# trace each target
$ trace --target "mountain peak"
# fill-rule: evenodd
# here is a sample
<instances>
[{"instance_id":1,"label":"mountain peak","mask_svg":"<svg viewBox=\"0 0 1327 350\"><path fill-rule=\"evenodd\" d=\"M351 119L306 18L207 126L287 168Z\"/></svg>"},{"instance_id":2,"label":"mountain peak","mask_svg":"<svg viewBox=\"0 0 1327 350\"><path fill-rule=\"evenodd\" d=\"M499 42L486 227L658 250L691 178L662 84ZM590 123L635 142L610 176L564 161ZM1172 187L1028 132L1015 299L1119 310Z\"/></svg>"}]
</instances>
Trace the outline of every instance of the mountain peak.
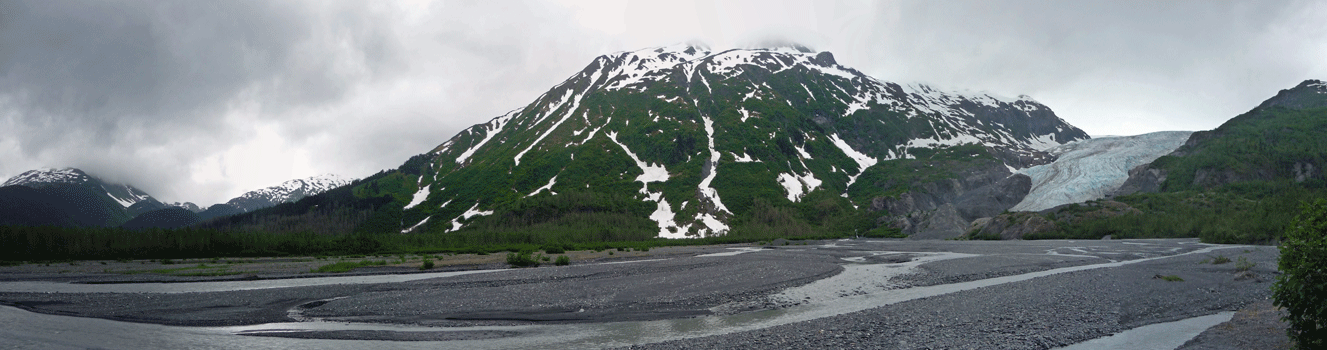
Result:
<instances>
[{"instance_id":1,"label":"mountain peak","mask_svg":"<svg viewBox=\"0 0 1327 350\"><path fill-rule=\"evenodd\" d=\"M793 53L808 54L817 53L817 51L806 46L792 41L776 40L762 42L755 46L747 48L749 49L770 51L777 52Z\"/></svg>"},{"instance_id":2,"label":"mountain peak","mask_svg":"<svg viewBox=\"0 0 1327 350\"><path fill-rule=\"evenodd\" d=\"M4 182L2 186L21 185L53 183L63 183L80 184L90 181L92 178L80 169L68 167L63 169L45 168L30 170L13 177Z\"/></svg>"},{"instance_id":3,"label":"mountain peak","mask_svg":"<svg viewBox=\"0 0 1327 350\"><path fill-rule=\"evenodd\" d=\"M1277 95L1263 102L1258 108L1277 107L1281 107L1295 109L1303 109L1327 107L1327 82L1315 79L1310 79L1304 81L1292 88L1279 91Z\"/></svg>"},{"instance_id":4,"label":"mountain peak","mask_svg":"<svg viewBox=\"0 0 1327 350\"><path fill-rule=\"evenodd\" d=\"M732 224L751 214L757 204L796 205L807 198L846 198L855 207L869 204L887 181L879 179L880 166L890 160L932 157L938 150L956 147L985 154L997 172L1039 164L1049 160L1048 148L1089 137L1028 97L1010 98L988 93L949 92L918 84L906 86L882 81L837 63L832 54L793 44L781 44L716 51L688 44L649 48L601 56L526 106L467 129L427 153L433 162L412 159L406 173L403 184L414 193L397 193L400 199L411 198L394 230L455 231L503 207L508 199L572 192L609 194L642 204L633 215L652 221L659 237L708 236L727 232Z\"/></svg>"},{"instance_id":5,"label":"mountain peak","mask_svg":"<svg viewBox=\"0 0 1327 350\"><path fill-rule=\"evenodd\" d=\"M66 184L86 186L94 191L103 193L124 207L128 208L140 202L147 201L156 201L150 195L132 186L124 184L115 184L107 183L77 168L68 167L63 169L44 168L27 171L6 181L2 186L21 185L34 188L41 188L61 184Z\"/></svg>"},{"instance_id":6,"label":"mountain peak","mask_svg":"<svg viewBox=\"0 0 1327 350\"><path fill-rule=\"evenodd\" d=\"M293 202L308 196L314 195L351 183L351 179L336 174L324 174L301 179L288 180L277 185L247 192L225 203L246 212L287 202Z\"/></svg>"}]
</instances>

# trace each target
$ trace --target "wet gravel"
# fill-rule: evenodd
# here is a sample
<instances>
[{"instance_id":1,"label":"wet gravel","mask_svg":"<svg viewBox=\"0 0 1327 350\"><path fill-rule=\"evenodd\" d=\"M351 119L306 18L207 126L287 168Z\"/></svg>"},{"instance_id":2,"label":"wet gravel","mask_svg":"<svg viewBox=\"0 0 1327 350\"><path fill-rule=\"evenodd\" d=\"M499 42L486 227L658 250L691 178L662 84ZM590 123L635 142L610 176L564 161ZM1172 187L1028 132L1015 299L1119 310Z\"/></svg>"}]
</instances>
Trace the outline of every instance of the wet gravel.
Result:
<instances>
[{"instance_id":1,"label":"wet gravel","mask_svg":"<svg viewBox=\"0 0 1327 350\"><path fill-rule=\"evenodd\" d=\"M42 313L183 326L227 326L310 321L364 322L444 327L591 324L703 317L800 306L777 298L777 293L842 274L845 266L901 265L937 252L969 254L959 258L929 262L885 281L862 281L862 290L807 299L811 302L847 303L860 299L840 298L921 286L938 286L1068 267L1169 256L1120 266L1069 272L920 298L843 314L748 331L631 346L650 349L707 348L964 349L1046 349L1073 344L1136 327L1250 307L1267 299L1276 263L1275 247L1237 247L1208 253L1171 256L1207 247L1192 240L962 242L942 241L857 240L824 242L802 246L783 246L731 256L711 257L673 256L667 259L616 264L593 264L513 270L393 283L300 287L204 293L0 293L0 303ZM439 332L364 330L324 330L246 334L290 338L422 341L500 341L523 334L500 331L452 328ZM1246 336L1261 325L1237 316L1223 333L1208 331L1185 346L1196 349ZM1214 255L1245 259L1256 264L1248 273L1238 274L1235 263L1210 264ZM1184 281L1167 281L1160 276L1178 276ZM1274 339L1264 331L1254 336ZM845 273L838 280L859 276ZM630 345L632 339L615 339Z\"/></svg>"},{"instance_id":2,"label":"wet gravel","mask_svg":"<svg viewBox=\"0 0 1327 350\"><path fill-rule=\"evenodd\" d=\"M1154 323L1167 322L1237 309L1268 297L1272 270L1275 265L1275 247L1258 247L1239 254L1258 264L1253 270L1260 278L1237 278L1234 264L1211 265L1201 263L1208 256L1194 255L1145 262L1119 267L1073 272L931 297L864 311L746 332L633 346L640 349L772 348L858 349L1045 349L1069 345ZM932 265L928 272L908 277L920 285L944 284L954 280L956 275L974 278L974 274L957 274ZM1180 276L1185 281L1171 282L1157 278L1158 274Z\"/></svg>"}]
</instances>

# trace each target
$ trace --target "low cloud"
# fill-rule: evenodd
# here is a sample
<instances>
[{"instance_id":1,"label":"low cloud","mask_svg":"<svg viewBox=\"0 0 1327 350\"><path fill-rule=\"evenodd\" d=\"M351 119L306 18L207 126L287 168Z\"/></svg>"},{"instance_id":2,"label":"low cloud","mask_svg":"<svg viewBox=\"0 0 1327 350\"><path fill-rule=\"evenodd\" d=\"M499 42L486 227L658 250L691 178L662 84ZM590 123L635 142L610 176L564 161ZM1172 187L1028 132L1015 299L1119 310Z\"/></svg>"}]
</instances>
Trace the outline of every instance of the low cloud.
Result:
<instances>
[{"instance_id":1,"label":"low cloud","mask_svg":"<svg viewBox=\"0 0 1327 350\"><path fill-rule=\"evenodd\" d=\"M1209 129L1306 78L1327 78L1327 4L1295 1L1247 3L1181 2L1141 3L862 1L685 1L653 2L589 1L484 3L303 1L283 2L241 0L217 2L105 1L101 2L7 1L0 4L0 178L43 166L78 167L113 181L129 182L164 200L209 204L292 178L331 172L358 178L394 166L443 142L463 128L519 108L603 54L683 42L703 42L718 50L776 40L796 42L835 53L838 61L886 81L931 83L943 88L983 90L1006 95L1028 94L1052 107L1066 120L1094 134L1128 134L1171 129Z\"/></svg>"}]
</instances>

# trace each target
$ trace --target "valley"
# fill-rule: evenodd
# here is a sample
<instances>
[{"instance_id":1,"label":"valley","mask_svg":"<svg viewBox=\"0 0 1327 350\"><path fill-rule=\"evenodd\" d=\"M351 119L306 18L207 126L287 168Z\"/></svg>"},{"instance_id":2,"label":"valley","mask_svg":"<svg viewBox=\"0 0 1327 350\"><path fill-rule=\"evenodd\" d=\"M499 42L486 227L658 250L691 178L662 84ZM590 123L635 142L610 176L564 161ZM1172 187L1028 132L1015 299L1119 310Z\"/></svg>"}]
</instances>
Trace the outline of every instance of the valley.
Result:
<instances>
[{"instance_id":1,"label":"valley","mask_svg":"<svg viewBox=\"0 0 1327 350\"><path fill-rule=\"evenodd\" d=\"M1327 83L1308 79L1211 131L1177 131L1093 139L1035 99L882 81L838 63L833 54L795 45L719 50L697 45L675 45L602 55L528 104L469 128L394 167L354 180L333 176L295 179L204 208L192 203L163 203L129 184L111 184L75 168L29 170L0 185L0 319L18 326L0 330L0 346L26 347L286 348L439 347L476 348L984 348L1041 349L1135 342L1156 348L1208 348L1250 338L1260 348L1284 347L1284 325L1268 300L1277 270L1278 244L1302 203L1327 194L1322 170L1327 149Z\"/></svg>"},{"instance_id":2,"label":"valley","mask_svg":"<svg viewBox=\"0 0 1327 350\"><path fill-rule=\"evenodd\" d=\"M37 293L23 290L23 281L0 282L1 317L13 326L3 330L5 345L41 344L70 347L151 344L159 348L212 346L270 348L308 346L350 348L366 346L366 341L392 341L392 347L537 348L608 348L635 345L650 348L715 348L748 347L849 348L895 344L899 348L995 347L1017 349L1044 349L1076 344L1134 328L1243 309L1264 300L1276 263L1275 247L1208 245L1191 240L1127 240L978 242L857 239L820 241L786 245L696 247L689 251L660 251L659 255L552 267L242 281L166 283L154 291L151 284L83 284L106 276L67 273ZM1170 334L1150 342L1183 344L1199 334ZM1248 267L1210 263L1217 255L1249 263ZM1176 276L1172 282L1157 276Z\"/></svg>"}]
</instances>

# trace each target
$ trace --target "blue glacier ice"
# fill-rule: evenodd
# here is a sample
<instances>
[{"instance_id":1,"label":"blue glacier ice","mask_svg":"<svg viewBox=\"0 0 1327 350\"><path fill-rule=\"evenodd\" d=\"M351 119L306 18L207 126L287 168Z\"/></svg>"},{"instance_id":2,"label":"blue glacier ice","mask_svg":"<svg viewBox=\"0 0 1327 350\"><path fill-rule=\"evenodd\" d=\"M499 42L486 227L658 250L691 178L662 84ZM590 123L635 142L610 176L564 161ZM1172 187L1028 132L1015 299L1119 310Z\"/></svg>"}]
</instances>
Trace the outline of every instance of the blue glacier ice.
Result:
<instances>
[{"instance_id":1,"label":"blue glacier ice","mask_svg":"<svg viewBox=\"0 0 1327 350\"><path fill-rule=\"evenodd\" d=\"M1038 211L1065 204L1078 203L1102 198L1107 194L1119 188L1127 179L1129 170L1152 161L1175 150L1186 142L1192 131L1166 131L1132 136L1108 137L1095 138L1066 144L1048 150L1059 158L1053 163L1021 169L1018 173L1027 174L1032 180L1032 188L1023 201L1013 207L1010 211Z\"/></svg>"}]
</instances>

